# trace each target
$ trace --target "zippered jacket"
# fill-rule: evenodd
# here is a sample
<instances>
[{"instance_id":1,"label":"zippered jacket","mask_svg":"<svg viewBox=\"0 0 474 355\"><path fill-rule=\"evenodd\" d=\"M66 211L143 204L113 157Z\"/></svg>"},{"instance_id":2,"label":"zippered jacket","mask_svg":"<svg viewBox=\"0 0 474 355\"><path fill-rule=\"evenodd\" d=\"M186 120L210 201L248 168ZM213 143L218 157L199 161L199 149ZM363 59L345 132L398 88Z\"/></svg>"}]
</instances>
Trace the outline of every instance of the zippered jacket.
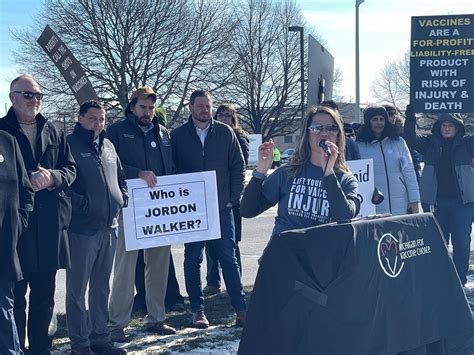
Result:
<instances>
[{"instance_id":1,"label":"zippered jacket","mask_svg":"<svg viewBox=\"0 0 474 355\"><path fill-rule=\"evenodd\" d=\"M79 233L85 229L94 230L109 228L114 228L118 226L118 215L124 203L128 199L128 195L125 177L119 158L112 143L105 136L105 131L99 135L98 151L94 146L94 131L84 129L78 122L72 133L66 137L77 166L77 172L76 179L68 193L72 199L72 218L70 226L71 231Z\"/></svg>"},{"instance_id":2,"label":"zippered jacket","mask_svg":"<svg viewBox=\"0 0 474 355\"><path fill-rule=\"evenodd\" d=\"M157 176L174 174L174 170L171 151L170 137L167 129L159 124L156 116L153 120L153 129L144 133L138 125L136 120L136 116L128 112L126 118L113 124L107 129L106 136L113 144L119 157L127 179L132 179L139 178L138 173L143 170L148 171L153 171Z\"/></svg>"},{"instance_id":3,"label":"zippered jacket","mask_svg":"<svg viewBox=\"0 0 474 355\"><path fill-rule=\"evenodd\" d=\"M406 143L403 138L392 139L386 137L381 140L374 140L370 142L357 141L362 159L373 159L375 187L384 193L384 201L380 204L376 206L376 213L390 213L394 215L408 214L408 203L420 202L420 194L412 159Z\"/></svg>"},{"instance_id":4,"label":"zippered jacket","mask_svg":"<svg viewBox=\"0 0 474 355\"><path fill-rule=\"evenodd\" d=\"M425 164L420 181L420 186L421 202L434 205L436 201L438 188L454 189L454 186L438 186L437 173L440 166L441 153L443 140L440 130L442 122L451 122L455 124L457 128L457 133L453 142L450 155L454 167L459 189L461 199L463 204L474 202L474 136L465 136L465 128L462 120L458 115L442 114L438 120L434 123L430 135L417 135L415 131L416 121L414 114L409 114L407 110L407 118L405 122L404 135L410 148L415 149L421 153L424 157Z\"/></svg>"}]
</instances>

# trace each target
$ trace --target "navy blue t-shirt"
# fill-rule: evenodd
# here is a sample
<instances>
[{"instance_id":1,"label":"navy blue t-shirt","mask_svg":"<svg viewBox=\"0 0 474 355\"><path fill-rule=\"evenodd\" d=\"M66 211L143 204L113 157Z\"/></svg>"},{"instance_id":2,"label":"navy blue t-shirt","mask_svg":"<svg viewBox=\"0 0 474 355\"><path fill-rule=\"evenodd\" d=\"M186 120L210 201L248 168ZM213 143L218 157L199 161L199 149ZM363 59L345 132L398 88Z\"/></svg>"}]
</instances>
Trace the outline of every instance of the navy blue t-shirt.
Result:
<instances>
[{"instance_id":1,"label":"navy blue t-shirt","mask_svg":"<svg viewBox=\"0 0 474 355\"><path fill-rule=\"evenodd\" d=\"M323 183L323 169L308 162L303 168L300 174L296 176L288 176L288 166L283 166L270 175L263 183L262 188L262 192L266 199L273 205L278 204L278 211L272 235L275 235L284 231L310 227L331 222L330 205L327 195L328 193ZM337 173L336 177L345 195L357 196L357 179L351 174L343 174Z\"/></svg>"}]
</instances>

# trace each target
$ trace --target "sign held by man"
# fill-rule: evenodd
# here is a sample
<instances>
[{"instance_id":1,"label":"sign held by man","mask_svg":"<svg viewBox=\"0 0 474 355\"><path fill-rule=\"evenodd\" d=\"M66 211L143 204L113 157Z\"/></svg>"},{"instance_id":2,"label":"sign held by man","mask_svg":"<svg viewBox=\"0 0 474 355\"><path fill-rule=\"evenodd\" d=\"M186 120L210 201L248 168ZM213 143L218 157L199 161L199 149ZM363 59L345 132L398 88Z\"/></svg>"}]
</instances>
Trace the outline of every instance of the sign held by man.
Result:
<instances>
[{"instance_id":1,"label":"sign held by man","mask_svg":"<svg viewBox=\"0 0 474 355\"><path fill-rule=\"evenodd\" d=\"M142 179L135 179L127 180L130 196L130 202L127 208L123 208L126 247L127 251L167 245L178 244L220 238L220 227L218 213L217 192L215 172L203 172L159 177L157 185L150 189Z\"/></svg>"}]
</instances>

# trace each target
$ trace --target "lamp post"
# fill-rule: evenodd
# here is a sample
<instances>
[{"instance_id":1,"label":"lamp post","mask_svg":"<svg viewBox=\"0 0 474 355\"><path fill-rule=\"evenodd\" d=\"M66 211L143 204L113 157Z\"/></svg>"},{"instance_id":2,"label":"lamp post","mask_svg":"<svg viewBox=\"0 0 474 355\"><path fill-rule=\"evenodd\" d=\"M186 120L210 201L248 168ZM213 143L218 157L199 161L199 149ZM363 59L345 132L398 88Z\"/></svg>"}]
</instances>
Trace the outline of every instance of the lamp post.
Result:
<instances>
[{"instance_id":1,"label":"lamp post","mask_svg":"<svg viewBox=\"0 0 474 355\"><path fill-rule=\"evenodd\" d=\"M300 72L301 78L301 115L303 121L304 119L305 114L304 109L305 105L304 104L305 100L304 87L304 30L302 26L289 26L288 29L289 32L299 32L300 34L300 68L301 74Z\"/></svg>"},{"instance_id":2,"label":"lamp post","mask_svg":"<svg viewBox=\"0 0 474 355\"><path fill-rule=\"evenodd\" d=\"M361 122L360 117L360 90L359 67L359 6L366 0L356 0L355 9L356 7L356 15L355 22L356 28L355 51L356 71L355 75L356 87L356 113L355 122Z\"/></svg>"}]
</instances>

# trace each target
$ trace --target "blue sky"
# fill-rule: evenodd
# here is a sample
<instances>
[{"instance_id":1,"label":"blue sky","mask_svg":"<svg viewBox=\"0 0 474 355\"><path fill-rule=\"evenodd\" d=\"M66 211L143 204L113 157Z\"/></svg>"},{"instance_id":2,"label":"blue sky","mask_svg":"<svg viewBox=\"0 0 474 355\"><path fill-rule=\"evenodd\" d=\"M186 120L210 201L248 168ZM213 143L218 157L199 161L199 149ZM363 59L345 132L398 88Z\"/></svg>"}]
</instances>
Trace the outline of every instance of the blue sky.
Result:
<instances>
[{"instance_id":1,"label":"blue sky","mask_svg":"<svg viewBox=\"0 0 474 355\"><path fill-rule=\"evenodd\" d=\"M409 48L410 32L410 16L457 14L474 14L474 0L366 0L360 6L360 58L361 102L369 102L373 101L370 90L370 85L386 63L401 58ZM342 89L345 96L355 98L355 0L296 0L303 11L306 19L327 42L327 48L335 58L335 66L341 68L343 72L343 78ZM3 115L5 104L10 105L8 94L10 81L18 74L11 51L16 46L10 34L9 28L21 28L32 23L40 11L43 3L38 0L0 0L0 114Z\"/></svg>"},{"instance_id":2,"label":"blue sky","mask_svg":"<svg viewBox=\"0 0 474 355\"><path fill-rule=\"evenodd\" d=\"M40 12L42 4L40 0L0 0L0 115L3 116L4 112L5 102L10 107L10 101L8 97L9 87L10 81L19 73L16 69L12 51L16 45L10 34L9 29L22 28L27 25L32 23L36 15Z\"/></svg>"}]
</instances>

